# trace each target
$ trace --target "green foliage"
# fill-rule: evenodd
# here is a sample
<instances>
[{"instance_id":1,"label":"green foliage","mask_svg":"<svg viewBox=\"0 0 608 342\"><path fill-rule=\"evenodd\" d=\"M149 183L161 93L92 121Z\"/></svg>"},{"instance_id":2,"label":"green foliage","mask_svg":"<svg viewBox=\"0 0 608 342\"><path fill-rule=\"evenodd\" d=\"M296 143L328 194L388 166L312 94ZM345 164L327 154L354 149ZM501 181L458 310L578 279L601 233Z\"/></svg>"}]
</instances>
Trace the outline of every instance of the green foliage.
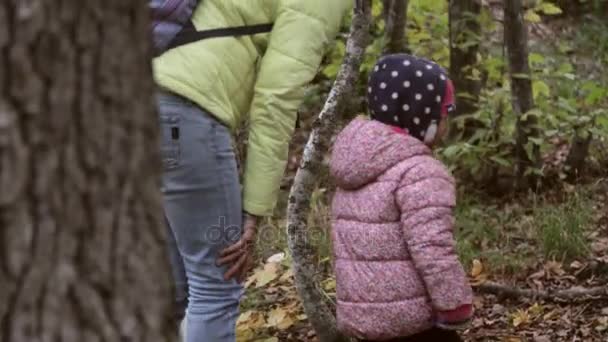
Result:
<instances>
[{"instance_id":1,"label":"green foliage","mask_svg":"<svg viewBox=\"0 0 608 342\"><path fill-rule=\"evenodd\" d=\"M607 34L598 28L607 29L606 23L589 22L586 29L590 33L584 34L577 30L575 41L563 36L553 42L540 42L532 38L529 59L532 75L533 94L536 107L522 117L536 116L541 136L530 139L526 148L530 156L534 147L538 146L543 153L550 153L554 147L552 139L569 141L574 135L583 136L608 137L608 109L608 78L602 74L587 69L608 57ZM510 83L506 61L502 48L492 41L494 27L485 20L481 21L486 36L483 40L482 57L478 66L483 82L478 111L472 115L459 117L455 121L455 126L462 132L465 122L472 120L478 124L474 135L470 139L451 141L450 145L440 151L440 155L451 165L453 170L467 173L482 184L495 181L495 177L506 174L513 175L515 161L514 150L514 140L516 116L511 107ZM545 1L537 1L532 4L528 13L548 15L560 14L559 8L555 4ZM592 58L587 60L571 54L589 48L596 43L602 52L589 53ZM526 172L544 175L546 170L542 167L538 169L531 168ZM597 39L598 34L605 40Z\"/></svg>"},{"instance_id":2,"label":"green foliage","mask_svg":"<svg viewBox=\"0 0 608 342\"><path fill-rule=\"evenodd\" d=\"M590 134L601 140L608 136L608 79L601 66L608 64L608 25L600 19L584 20L579 29L566 31L566 35L556 35L555 39L543 40L531 35L529 61L532 72L533 94L536 108L524 115L537 117L540 136L531 138L525 147L530 155L538 147L543 155L549 154L556 148L553 141L569 141L575 136L585 137ZM503 174L513 178L515 161L514 137L517 118L511 107L510 78L501 34L502 28L490 8L484 6L478 19L482 29L482 38L465 31L453 33L452 39L463 46L481 43L477 64L471 67L469 75L482 83L481 96L478 103L478 111L470 115L457 117L453 126L459 131L463 131L465 122L476 122L475 134L465 140L456 138L438 153L456 172L467 174L479 184L487 184ZM450 36L447 1L409 0L407 33L410 50L416 55L428 57L447 67L449 63L449 42ZM382 9L380 1L375 1L372 9L375 19L372 34L374 39L367 52L363 65L358 87L363 97L367 77L384 45ZM532 25L563 13L555 1L539 0L526 1L526 17ZM345 42L342 38L335 46L323 70L323 75L329 79L336 77L345 51ZM528 169L527 174L547 175L545 167Z\"/></svg>"},{"instance_id":3,"label":"green foliage","mask_svg":"<svg viewBox=\"0 0 608 342\"><path fill-rule=\"evenodd\" d=\"M589 252L589 247L585 238L585 231L590 227L592 214L592 207L589 201L574 193L565 203L555 206L543 206L537 212L535 218L538 225L537 234L537 238L540 242L544 253L546 257L570 260L586 256Z\"/></svg>"}]
</instances>

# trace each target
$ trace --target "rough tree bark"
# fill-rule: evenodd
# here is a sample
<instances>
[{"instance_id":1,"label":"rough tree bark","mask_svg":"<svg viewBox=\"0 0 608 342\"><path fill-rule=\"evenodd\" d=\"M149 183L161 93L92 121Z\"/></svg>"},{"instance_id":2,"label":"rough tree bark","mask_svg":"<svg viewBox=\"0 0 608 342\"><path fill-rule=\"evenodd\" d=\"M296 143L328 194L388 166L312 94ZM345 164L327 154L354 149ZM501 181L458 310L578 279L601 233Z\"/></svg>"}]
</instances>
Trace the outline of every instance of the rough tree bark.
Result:
<instances>
[{"instance_id":1,"label":"rough tree bark","mask_svg":"<svg viewBox=\"0 0 608 342\"><path fill-rule=\"evenodd\" d=\"M530 137L537 137L539 133L537 127L537 118L532 115L526 115L534 106L531 76L529 64L528 35L527 26L523 18L524 13L521 0L504 0L504 37L508 52L509 67L511 79L512 107L517 116L516 143L517 168L516 172L518 187L523 187L526 183L525 171L532 166L538 165L540 158L540 150L537 144L533 147L529 156L526 147Z\"/></svg>"},{"instance_id":2,"label":"rough tree bark","mask_svg":"<svg viewBox=\"0 0 608 342\"><path fill-rule=\"evenodd\" d=\"M457 92L457 101L458 107L456 115L466 115L474 113L478 107L479 97L481 86L480 80L475 78L473 73L478 63L478 57L481 33L481 27L479 21L479 17L481 13L481 0L450 0L449 5L450 51L450 74ZM467 120L463 131L454 129L452 135L457 134L461 134L465 137L469 137L475 132L475 123L471 120Z\"/></svg>"},{"instance_id":3,"label":"rough tree bark","mask_svg":"<svg viewBox=\"0 0 608 342\"><path fill-rule=\"evenodd\" d=\"M337 120L355 94L356 85L359 75L359 69L362 62L365 50L369 42L369 30L371 19L371 0L356 0L350 35L347 41L346 52L342 66L323 109L313 125L313 129L304 150L300 166L297 172L290 192L287 213L287 228L289 249L293 259L296 285L307 315L321 342L347 341L348 340L337 331L335 318L319 288L319 281L315 267L315 250L308 238L307 225L307 220L310 208L310 197L316 185L317 176L322 162L323 156L328 150L331 137L337 128Z\"/></svg>"},{"instance_id":4,"label":"rough tree bark","mask_svg":"<svg viewBox=\"0 0 608 342\"><path fill-rule=\"evenodd\" d=\"M147 1L47 0L34 1L3 0L0 6L0 342L60 341L65 342L170 341L173 336L171 275L164 248L164 233L159 188L159 172L157 130L149 56Z\"/></svg>"},{"instance_id":5,"label":"rough tree bark","mask_svg":"<svg viewBox=\"0 0 608 342\"><path fill-rule=\"evenodd\" d=\"M384 6L385 30L385 39L384 37L385 45L383 51L384 54L388 54L409 52L406 33L407 18L408 4L408 0L384 0L383 4Z\"/></svg>"}]
</instances>

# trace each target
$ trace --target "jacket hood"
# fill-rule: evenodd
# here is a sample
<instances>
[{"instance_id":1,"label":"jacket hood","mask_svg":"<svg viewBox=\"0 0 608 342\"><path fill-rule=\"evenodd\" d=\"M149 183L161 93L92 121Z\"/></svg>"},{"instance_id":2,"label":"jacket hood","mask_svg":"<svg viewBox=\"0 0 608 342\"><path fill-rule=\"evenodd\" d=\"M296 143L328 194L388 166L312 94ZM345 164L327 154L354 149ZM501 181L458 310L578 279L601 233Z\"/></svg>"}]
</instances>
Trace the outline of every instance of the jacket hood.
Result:
<instances>
[{"instance_id":1,"label":"jacket hood","mask_svg":"<svg viewBox=\"0 0 608 342\"><path fill-rule=\"evenodd\" d=\"M410 136L396 132L391 127L380 122L363 118L356 118L338 135L334 144L330 162L330 172L337 185L342 189L351 190L357 189L374 181L385 172L402 161L418 155L430 155L430 149L420 141Z\"/></svg>"}]
</instances>

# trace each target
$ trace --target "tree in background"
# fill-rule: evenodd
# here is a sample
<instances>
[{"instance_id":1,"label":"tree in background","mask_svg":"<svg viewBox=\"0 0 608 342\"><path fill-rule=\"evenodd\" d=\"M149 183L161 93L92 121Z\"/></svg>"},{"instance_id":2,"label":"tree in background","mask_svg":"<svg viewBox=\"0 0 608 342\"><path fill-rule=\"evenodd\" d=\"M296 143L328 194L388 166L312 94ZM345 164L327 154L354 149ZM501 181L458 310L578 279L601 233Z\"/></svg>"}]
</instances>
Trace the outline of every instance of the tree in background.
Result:
<instances>
[{"instance_id":1,"label":"tree in background","mask_svg":"<svg viewBox=\"0 0 608 342\"><path fill-rule=\"evenodd\" d=\"M409 52L406 32L408 5L408 0L383 0L383 7L385 23L385 34L384 39L385 43L383 53L386 54Z\"/></svg>"},{"instance_id":2,"label":"tree in background","mask_svg":"<svg viewBox=\"0 0 608 342\"><path fill-rule=\"evenodd\" d=\"M521 0L504 0L504 38L508 53L508 63L510 73L513 111L517 115L516 134L516 178L520 188L526 185L525 175L528 168L537 166L540 160L540 150L539 145L530 141L530 137L538 137L537 118L529 112L534 108L534 101L530 68L529 64L528 33L526 24L524 20L524 12Z\"/></svg>"},{"instance_id":3,"label":"tree in background","mask_svg":"<svg viewBox=\"0 0 608 342\"><path fill-rule=\"evenodd\" d=\"M479 21L482 6L480 0L450 0L449 5L450 54L450 75L454 83L457 93L457 111L456 116L467 115L473 114L478 108L479 99L481 87L479 76L474 74L478 63L478 59L481 35L481 27ZM475 127L475 123L470 120L466 120L464 130L461 131L454 129L452 133L461 134L466 138L473 134Z\"/></svg>"},{"instance_id":4,"label":"tree in background","mask_svg":"<svg viewBox=\"0 0 608 342\"><path fill-rule=\"evenodd\" d=\"M153 97L154 88L151 76L147 2L78 0L5 1L0 4L0 247L0 342L45 341L79 342L88 341L169 341L173 339L171 274L164 246L165 236L159 187L158 128Z\"/></svg>"}]
</instances>

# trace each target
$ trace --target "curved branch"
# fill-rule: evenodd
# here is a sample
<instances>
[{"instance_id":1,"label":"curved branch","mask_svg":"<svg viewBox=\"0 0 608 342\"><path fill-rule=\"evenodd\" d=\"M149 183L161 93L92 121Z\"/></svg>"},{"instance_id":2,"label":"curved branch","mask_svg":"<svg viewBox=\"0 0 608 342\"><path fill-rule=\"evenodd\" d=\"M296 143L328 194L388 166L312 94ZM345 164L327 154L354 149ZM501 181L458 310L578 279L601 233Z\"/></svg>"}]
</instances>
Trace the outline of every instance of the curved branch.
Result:
<instances>
[{"instance_id":1,"label":"curved branch","mask_svg":"<svg viewBox=\"0 0 608 342\"><path fill-rule=\"evenodd\" d=\"M492 282L487 282L475 287L478 293L492 294L518 300L525 298L532 298L550 301L566 301L589 300L597 299L597 297L608 297L608 286L600 286L588 288L582 287L573 287L568 289L558 290L534 290L508 286Z\"/></svg>"},{"instance_id":2,"label":"curved branch","mask_svg":"<svg viewBox=\"0 0 608 342\"><path fill-rule=\"evenodd\" d=\"M371 0L356 0L356 4L349 38L347 42L346 52L342 66L323 109L314 123L312 131L303 153L301 164L297 172L290 192L287 213L287 222L288 244L293 260L294 271L296 286L303 303L305 311L321 342L347 341L337 330L336 321L333 313L325 301L323 295L319 289L319 282L316 276L314 247L308 239L307 222L310 206L310 196L315 187L319 169L322 163L323 155L328 151L331 136L336 130L338 116L347 108L348 103L355 94L355 88L359 75L359 69L362 62L365 50L369 43L369 28L371 20Z\"/></svg>"}]
</instances>

